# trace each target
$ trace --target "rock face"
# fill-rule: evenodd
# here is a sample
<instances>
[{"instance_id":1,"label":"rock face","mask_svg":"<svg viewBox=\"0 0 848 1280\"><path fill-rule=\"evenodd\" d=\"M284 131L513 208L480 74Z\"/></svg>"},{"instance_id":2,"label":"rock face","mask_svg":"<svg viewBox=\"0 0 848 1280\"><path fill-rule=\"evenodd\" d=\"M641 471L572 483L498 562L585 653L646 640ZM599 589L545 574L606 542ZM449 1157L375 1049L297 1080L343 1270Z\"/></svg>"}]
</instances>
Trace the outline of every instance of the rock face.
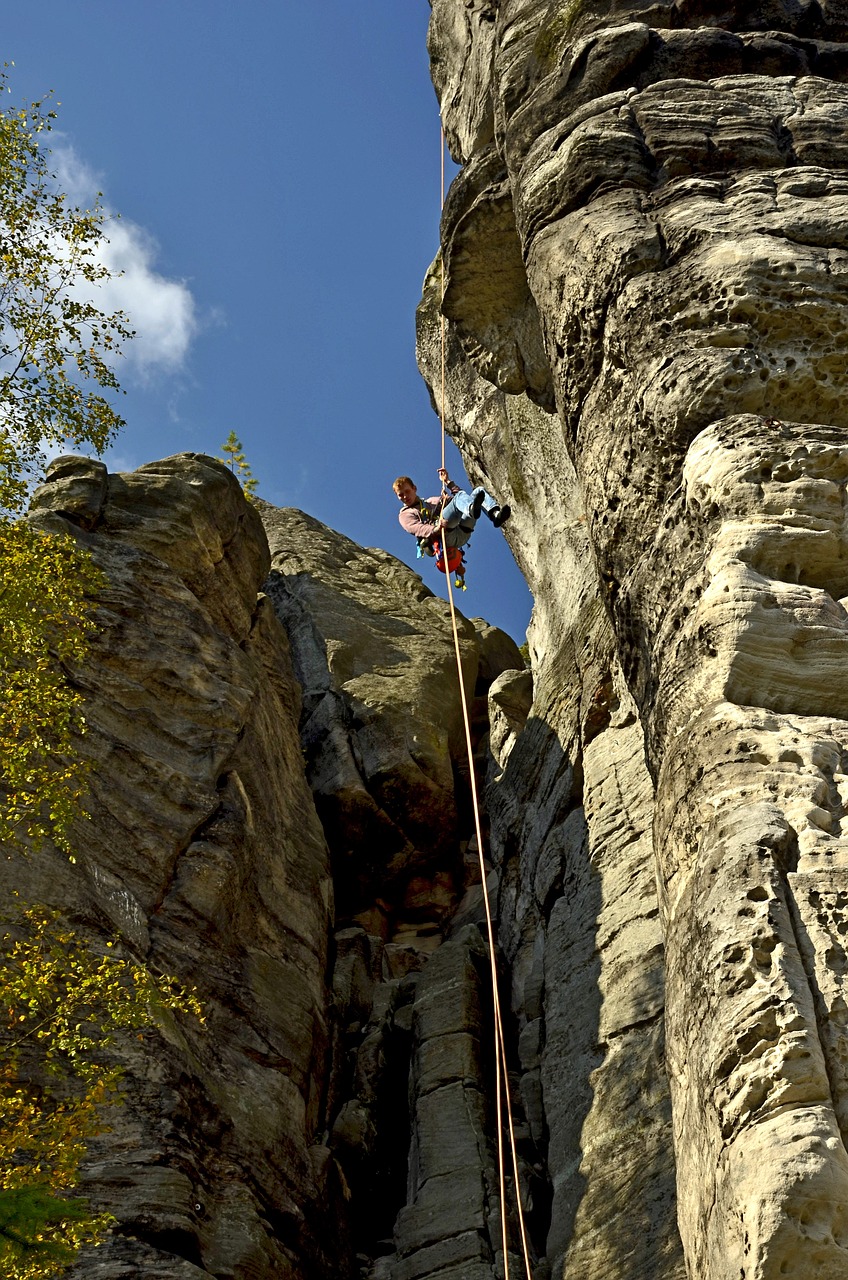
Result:
<instances>
[{"instance_id":1,"label":"rock face","mask_svg":"<svg viewBox=\"0 0 848 1280\"><path fill-rule=\"evenodd\" d=\"M298 732L300 690L293 676L285 636L267 597L256 597L269 565L261 523L224 467L201 455L183 455L120 477L85 459L59 459L33 501L34 520L44 528L72 528L106 575L91 663L74 676L87 695L85 750L94 764L90 820L79 827L77 864L47 853L3 865L3 876L28 898L61 906L89 936L116 934L134 956L197 987L206 1010L205 1030L188 1021L120 1045L127 1095L85 1169L85 1189L120 1219L120 1232L73 1270L88 1279L241 1275L299 1277L337 1252L344 1202L328 1149L320 1143L330 1034L326 978L333 897L328 851L303 773Z\"/></svg>"},{"instance_id":2,"label":"rock face","mask_svg":"<svg viewBox=\"0 0 848 1280\"><path fill-rule=\"evenodd\" d=\"M449 611L409 569L382 551L366 550L294 510L249 507L228 469L211 458L187 453L120 476L85 458L60 458L34 497L30 519L41 528L73 532L103 570L98 636L88 663L72 677L85 694L88 731L80 745L93 764L90 816L75 833L76 861L50 851L1 863L5 890L61 908L95 949L115 937L126 953L197 988L207 1024L170 1016L141 1038L119 1038L114 1053L124 1072L126 1101L91 1147L83 1169L83 1191L119 1222L103 1246L82 1256L70 1274L105 1280L151 1275L167 1280L422 1276L434 1269L470 1277L491 1276L499 1216L487 1080L491 1016L483 999L489 964L481 933L480 868L469 847L468 771ZM522 661L514 642L481 620L458 618L458 640L479 770L485 772L488 686Z\"/></svg>"},{"instance_id":3,"label":"rock face","mask_svg":"<svg viewBox=\"0 0 848 1280\"><path fill-rule=\"evenodd\" d=\"M367 924L371 932L387 938L403 925L405 911L416 912L415 899L422 897L422 879L440 876L444 908L451 905L453 857L457 852L457 799L454 774L465 752L461 704L448 606L425 588L418 576L383 551L362 549L303 513L261 505L273 561L267 589L291 640L296 674L304 692L303 741L309 780L334 852L339 918ZM477 675L479 646L473 624L459 619L464 681L472 698ZM509 661L521 662L513 644Z\"/></svg>"},{"instance_id":4,"label":"rock face","mask_svg":"<svg viewBox=\"0 0 848 1280\"><path fill-rule=\"evenodd\" d=\"M473 763L468 766L448 610L410 570L379 550L361 548L298 511L248 506L223 465L191 453L118 477L86 459L59 459L34 499L32 519L45 528L71 529L104 569L100 636L77 682L87 695L93 797L73 865L56 853L2 863L3 887L63 908L94 948L114 934L129 953L198 987L208 1026L174 1018L115 1047L127 1079L127 1103L88 1153L84 1189L119 1220L115 1232L72 1273L97 1280L153 1275L161 1280L495 1280L504 1274L483 881L495 895L509 1085L534 1280L843 1280L848 1273L848 954L848 708L843 678L848 650L848 449L843 391L848 265L848 10L834 3L610 6L574 0L431 0L430 53L448 139L461 168L443 212L441 269L429 273L419 314L419 362L440 396L440 309L447 323L446 419L472 476L514 507L506 533L535 597L528 672L513 643L479 619L458 621L459 664L469 703ZM479 858L469 813L470 768L487 784L486 847ZM524 1273L511 1224L509 1274Z\"/></svg>"},{"instance_id":5,"label":"rock face","mask_svg":"<svg viewBox=\"0 0 848 1280\"><path fill-rule=\"evenodd\" d=\"M437 399L438 307L447 318L446 420L473 477L515 508L507 534L537 602L530 634L535 694L524 731L509 723L489 793L493 855L500 866L500 938L511 966L532 1163L549 1182L550 1208L534 1220L534 1245L557 1277L842 1277L848 1274L845 947L848 851L843 833L848 715L842 688L848 650L845 409L848 15L843 5L625 6L540 0L432 0L430 50L448 141L460 165L441 223L446 294L432 271L419 314L419 361Z\"/></svg>"},{"instance_id":6,"label":"rock face","mask_svg":"<svg viewBox=\"0 0 848 1280\"><path fill-rule=\"evenodd\" d=\"M494 1124L491 1108L491 989L486 949L478 925L483 918L478 855L472 851L468 767L454 645L447 603L431 595L418 576L381 550L363 549L300 512L259 504L271 551L272 569L266 588L289 635L295 670L303 688L302 736L306 769L332 850L337 908L333 1073L329 1088L330 1144L351 1195L354 1251L371 1280L413 1280L437 1273L445 1280L489 1280L498 1249L500 1203L493 1156ZM515 643L482 620L458 618L458 642L481 783L488 735L486 692L523 663Z\"/></svg>"}]
</instances>

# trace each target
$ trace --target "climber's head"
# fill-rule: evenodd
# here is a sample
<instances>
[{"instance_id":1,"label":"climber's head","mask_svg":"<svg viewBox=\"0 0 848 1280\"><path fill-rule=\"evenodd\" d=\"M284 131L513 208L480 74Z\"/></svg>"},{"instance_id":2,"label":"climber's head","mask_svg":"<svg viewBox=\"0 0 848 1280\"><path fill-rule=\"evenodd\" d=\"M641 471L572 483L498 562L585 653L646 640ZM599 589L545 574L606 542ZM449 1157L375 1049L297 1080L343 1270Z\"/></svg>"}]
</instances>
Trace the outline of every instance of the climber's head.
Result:
<instances>
[{"instance_id":1,"label":"climber's head","mask_svg":"<svg viewBox=\"0 0 848 1280\"><path fill-rule=\"evenodd\" d=\"M394 481L393 488L400 501L407 507L416 505L417 500L417 490L415 484L409 476L400 476Z\"/></svg>"}]
</instances>

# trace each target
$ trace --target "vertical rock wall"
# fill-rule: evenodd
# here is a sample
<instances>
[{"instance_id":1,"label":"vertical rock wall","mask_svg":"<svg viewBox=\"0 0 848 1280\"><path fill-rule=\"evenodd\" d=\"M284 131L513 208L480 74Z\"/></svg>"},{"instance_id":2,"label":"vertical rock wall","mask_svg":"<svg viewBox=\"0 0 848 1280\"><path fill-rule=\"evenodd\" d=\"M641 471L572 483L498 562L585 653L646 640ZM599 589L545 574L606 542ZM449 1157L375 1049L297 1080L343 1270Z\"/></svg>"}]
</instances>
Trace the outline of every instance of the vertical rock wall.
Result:
<instances>
[{"instance_id":1,"label":"vertical rock wall","mask_svg":"<svg viewBox=\"0 0 848 1280\"><path fill-rule=\"evenodd\" d=\"M248 505L229 471L213 459L189 453L118 476L86 458L59 459L33 501L30 519L45 530L71 530L103 570L96 639L84 667L70 675L84 694L88 731L80 746L92 763L90 817L74 830L75 861L49 850L3 863L3 885L30 901L55 905L96 952L109 944L197 988L207 1021L165 1017L141 1037L119 1036L113 1053L124 1074L125 1101L89 1147L81 1190L117 1220L103 1245L82 1255L70 1274L105 1280L151 1275L161 1280L419 1278L436 1271L446 1280L487 1280L496 1262L500 1207L492 1153L491 1044L479 861L470 845L469 778L449 610L409 569L382 551L364 549L300 512ZM457 619L462 676L469 695L476 768L485 769L488 686L522 659L513 641L481 620Z\"/></svg>"},{"instance_id":2,"label":"vertical rock wall","mask_svg":"<svg viewBox=\"0 0 848 1280\"><path fill-rule=\"evenodd\" d=\"M499 1246L500 1204L493 1149L491 980L480 925L483 919L479 859L473 845L467 755L448 603L432 594L416 574L381 550L360 547L301 512L259 504L273 559L266 589L289 634L296 673L303 687L302 737L306 769L329 840L336 888L333 1073L328 1092L329 1144L347 1182L357 1264L370 1280L491 1280ZM470 707L475 763L485 772L488 687L523 661L513 640L481 620L457 617L462 673Z\"/></svg>"},{"instance_id":3,"label":"vertical rock wall","mask_svg":"<svg viewBox=\"0 0 848 1280\"><path fill-rule=\"evenodd\" d=\"M261 522L224 466L200 455L182 455L119 477L85 458L60 459L34 498L32 519L44 528L73 530L106 575L97 615L100 626L88 664L72 676L86 696L87 733L81 746L93 763L90 816L74 834L77 862L47 851L1 864L4 883L29 900L60 907L95 948L112 936L133 956L198 988L207 1025L185 1018L119 1041L116 1052L125 1073L125 1103L109 1115L110 1129L94 1142L81 1189L118 1218L119 1227L98 1250L81 1258L72 1273L93 1280L271 1275L301 1279L349 1265L344 1195L329 1151L323 1144L330 1035L326 982L332 903L328 851L303 772L298 727L300 696L282 630L266 597L256 597L269 563Z\"/></svg>"},{"instance_id":4,"label":"vertical rock wall","mask_svg":"<svg viewBox=\"0 0 848 1280\"><path fill-rule=\"evenodd\" d=\"M462 167L443 212L442 262L429 274L419 315L420 361L432 387L439 388L439 308L447 316L447 420L472 474L515 508L507 532L535 598L529 676L512 644L477 619L459 626L479 769L489 746L490 857L510 1008L505 1020L535 1280L838 1279L848 1273L845 949L848 712L843 691L848 621L845 408L848 14L835 4L614 7L574 0L432 0L431 57L449 142ZM301 513L261 508L269 541L225 467L187 454L119 477L84 459L58 461L33 505L37 523L76 531L106 573L96 654L74 678L87 693L94 794L76 865L56 855L5 864L4 884L63 908L94 947L114 932L128 951L199 986L209 1027L174 1021L116 1047L129 1083L127 1106L89 1153L85 1189L119 1218L109 1241L75 1268L86 1277L482 1280L503 1274L493 1147L491 1028L458 701L445 606L389 555L358 547Z\"/></svg>"},{"instance_id":5,"label":"vertical rock wall","mask_svg":"<svg viewBox=\"0 0 848 1280\"><path fill-rule=\"evenodd\" d=\"M465 753L460 693L448 606L423 586L420 578L382 550L362 548L302 512L260 505L268 536L273 568L266 589L290 637L297 676L304 692L303 743L309 779L333 852L339 922L360 924L389 941L400 929L412 930L418 907L431 925L455 903L459 816L456 777ZM460 617L460 646L465 684L473 698L479 663L479 646L474 624ZM520 660L513 645L510 659Z\"/></svg>"},{"instance_id":6,"label":"vertical rock wall","mask_svg":"<svg viewBox=\"0 0 848 1280\"><path fill-rule=\"evenodd\" d=\"M848 858L842 831L848 709L841 704L848 639L844 363L848 290L847 242L848 9L839 4L621 7L575 0L432 0L430 51L448 139L461 168L446 204L441 233L450 365L445 416L473 474L517 510L508 535L537 601L531 632L536 693L529 720L492 785L493 847L502 864L501 924L528 1046L522 1086L535 1103L534 1160L551 1178L552 1211L538 1243L557 1276L673 1276L686 1267L699 1280L847 1274L843 915ZM426 283L419 324L420 360L437 396L437 272ZM622 1167L634 1170L619 1213L608 1210ZM575 1068L569 1102L555 1073L565 1053ZM677 1207L672 1194L668 1125L672 1124ZM667 1085L659 1019L664 987Z\"/></svg>"}]
</instances>

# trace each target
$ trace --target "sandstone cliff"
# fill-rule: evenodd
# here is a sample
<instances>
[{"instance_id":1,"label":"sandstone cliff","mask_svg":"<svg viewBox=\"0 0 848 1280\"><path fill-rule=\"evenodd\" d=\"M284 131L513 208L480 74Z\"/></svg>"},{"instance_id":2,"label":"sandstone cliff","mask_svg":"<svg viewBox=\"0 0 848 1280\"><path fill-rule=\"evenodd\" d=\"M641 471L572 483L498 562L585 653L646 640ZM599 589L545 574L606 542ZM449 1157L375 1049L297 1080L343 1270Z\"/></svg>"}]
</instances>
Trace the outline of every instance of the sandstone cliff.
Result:
<instances>
[{"instance_id":1,"label":"sandstone cliff","mask_svg":"<svg viewBox=\"0 0 848 1280\"><path fill-rule=\"evenodd\" d=\"M469 845L469 782L449 611L409 569L381 550L365 550L296 510L248 506L234 477L212 458L187 453L120 476L85 458L60 458L33 499L31 519L45 529L71 530L104 570L96 640L88 663L71 677L86 694L87 732L80 745L93 764L90 818L77 825L75 862L51 850L1 863L4 889L59 908L94 949L115 938L124 952L197 987L207 1024L169 1016L139 1040L128 1034L115 1047L126 1096L84 1163L83 1191L118 1220L106 1243L82 1257L71 1273L96 1280L123 1278L417 1276L452 1262L468 1277L489 1277L498 1218L483 1028L492 1024L483 997L488 966L480 929L482 891L477 853ZM515 643L482 621L459 619L460 647L478 751L474 767L486 770L487 689L504 670L522 665Z\"/></svg>"},{"instance_id":2,"label":"sandstone cliff","mask_svg":"<svg viewBox=\"0 0 848 1280\"><path fill-rule=\"evenodd\" d=\"M59 459L32 504L36 523L74 531L105 571L99 634L90 662L72 676L87 696L92 818L79 822L77 863L51 852L2 863L3 888L61 907L94 949L113 936L128 953L196 985L208 1013L205 1029L177 1017L117 1044L127 1099L86 1160L84 1190L118 1219L108 1241L73 1268L85 1279L494 1280L502 1274L482 873L494 894L521 1180L535 1280L840 1280L848 1274L846 1006L848 708L842 706L848 619L845 408L848 10L834 3L607 6L573 0L432 0L430 54L449 144L461 167L444 210L441 257L427 277L419 317L419 363L438 399L442 310L447 322L446 422L473 476L514 507L506 534L535 597L528 672L512 642L480 620L459 620L461 668L471 703L476 774L486 785L487 847L482 872L471 835L468 779L447 609L411 571L380 550L361 548L301 512L248 505L223 465L190 453L116 477L88 459Z\"/></svg>"},{"instance_id":3,"label":"sandstone cliff","mask_svg":"<svg viewBox=\"0 0 848 1280\"><path fill-rule=\"evenodd\" d=\"M326 979L333 892L327 848L303 773L298 728L300 697L282 630L267 599L256 594L270 564L260 521L225 468L203 456L185 455L125 476L107 475L102 464L81 459L59 459L34 499L35 520L48 527L70 527L90 550L108 582L99 604L99 634L88 666L74 676L87 695L84 749L94 763L90 821L79 823L77 864L45 853L3 867L27 898L62 906L89 936L116 934L130 953L197 986L206 1010L207 1028L174 1024L120 1046L127 1095L85 1169L87 1190L120 1220L119 1232L74 1270L85 1277L245 1275L299 1276L334 1248L336 1202L342 1199L319 1137L330 1030Z\"/></svg>"},{"instance_id":4,"label":"sandstone cliff","mask_svg":"<svg viewBox=\"0 0 848 1280\"><path fill-rule=\"evenodd\" d=\"M450 149L461 166L442 220L443 303L439 262L428 278L419 317L419 359L435 400L441 395L438 308L447 318L448 374L444 415L472 474L516 510L507 534L536 600L531 636L535 695L526 727L503 754L489 794L493 855L500 868L500 939L510 963L533 1161L550 1177L550 1213L536 1225L535 1245L556 1277L843 1277L848 1274L844 946L848 853L843 834L848 718L842 692L848 650L845 409L848 9L837 3L620 6L570 0L433 0L429 51Z\"/></svg>"}]
</instances>

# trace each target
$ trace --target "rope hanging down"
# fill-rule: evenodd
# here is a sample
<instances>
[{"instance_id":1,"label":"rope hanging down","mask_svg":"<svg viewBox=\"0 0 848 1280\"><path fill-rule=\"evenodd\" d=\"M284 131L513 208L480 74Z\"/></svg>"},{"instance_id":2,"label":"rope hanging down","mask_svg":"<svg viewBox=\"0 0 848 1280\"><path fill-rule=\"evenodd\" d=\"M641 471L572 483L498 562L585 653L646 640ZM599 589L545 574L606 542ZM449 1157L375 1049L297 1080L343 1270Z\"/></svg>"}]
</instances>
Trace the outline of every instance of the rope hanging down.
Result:
<instances>
[{"instance_id":1,"label":"rope hanging down","mask_svg":"<svg viewBox=\"0 0 848 1280\"><path fill-rule=\"evenodd\" d=\"M467 694L463 677L456 611L450 573L446 577L459 687L461 698L477 845L487 929L494 1016L496 1112L501 1223L504 1264L504 1280L510 1279L507 1219L506 1168L504 1148L502 1091L505 1099L518 1220L527 1280L532 1280L532 1276L521 1196L517 1152L508 1076L506 1049L498 985L493 923L489 898ZM445 470L446 336L446 320L440 307L441 359L441 398L439 408L441 431L441 468ZM441 209L445 200L445 137L443 127L441 133ZM441 302L445 295L444 260L441 256ZM444 557L447 562L446 532L443 528L441 536Z\"/></svg>"}]
</instances>

